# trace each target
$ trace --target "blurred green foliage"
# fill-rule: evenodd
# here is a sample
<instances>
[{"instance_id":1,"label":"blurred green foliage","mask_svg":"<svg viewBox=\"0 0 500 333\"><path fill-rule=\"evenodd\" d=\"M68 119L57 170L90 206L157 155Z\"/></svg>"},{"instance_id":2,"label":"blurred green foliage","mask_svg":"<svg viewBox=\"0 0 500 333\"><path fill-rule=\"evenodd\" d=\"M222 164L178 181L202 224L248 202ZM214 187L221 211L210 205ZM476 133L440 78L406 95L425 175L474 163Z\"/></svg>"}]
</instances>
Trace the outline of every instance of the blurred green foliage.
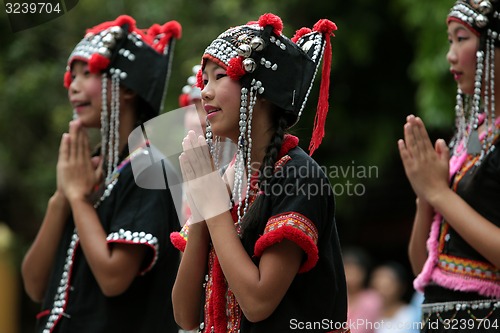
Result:
<instances>
[{"instance_id":1,"label":"blurred green foliage","mask_svg":"<svg viewBox=\"0 0 500 333\"><path fill-rule=\"evenodd\" d=\"M362 184L365 191L362 196L350 196L344 193L337 196L337 219L343 243L366 242L366 246L391 251L405 248L412 220L414 197L404 175L395 142L401 137L406 114L415 113L423 117L433 135L449 135L452 125L455 84L449 74L446 60L447 42L445 19L452 1L419 0L391 0L381 1L361 0L339 1L259 0L250 1L236 0L151 0L147 1L125 0L81 0L73 10L58 18L33 28L13 33L5 12L0 13L0 108L0 216L28 245L35 235L43 215L47 200L55 188L55 170L60 136L66 129L72 113L62 81L68 55L84 34L85 29L123 14L132 15L140 28L175 19L183 26L182 38L177 42L164 110L178 108L177 99L193 65L199 63L201 54L210 41L228 27L256 20L264 12L272 12L283 18L285 35L290 37L302 26L312 27L320 18L330 18L339 27L332 42L333 52L329 117L326 124L326 136L313 157L323 166L376 168L377 174L362 179L357 175L331 175L333 184ZM318 83L305 113L292 132L300 137L302 147L307 149L312 129ZM404 257L405 249L398 254ZM391 233L383 232L392 227Z\"/></svg>"},{"instance_id":2,"label":"blurred green foliage","mask_svg":"<svg viewBox=\"0 0 500 333\"><path fill-rule=\"evenodd\" d=\"M85 29L103 21L112 20L122 13L134 16L140 28L174 19L180 22L183 28L183 35L176 45L172 74L168 87L165 110L176 108L178 95L193 65L199 62L201 53L210 41L229 26L257 19L263 12L274 12L283 18L284 33L291 37L300 26L311 26L319 19L325 17L334 20L339 28L333 41L332 86L330 99L331 107L324 143L314 156L322 165L370 165L379 167L379 178L369 180L382 188L384 176L390 174L393 167L399 163L395 143L400 135L405 116L410 113L419 113L431 128L448 128L452 122L453 98L455 86L447 72L445 18L450 4L446 2L398 0L373 2L368 0L354 0L347 2L305 2L296 0L257 1L227 0L183 1L84 0L63 16L38 26L15 33L11 33L8 19L3 15L1 22L0 85L1 110L0 115L0 193L4 193L3 219L29 239L35 235L46 201L55 187L55 167L60 136L66 129L71 113L62 81L67 56L83 35ZM301 145L306 149L310 138L315 100L310 99L309 111L292 131L301 138ZM340 215L356 218L357 210L352 198L339 196L338 203Z\"/></svg>"}]
</instances>

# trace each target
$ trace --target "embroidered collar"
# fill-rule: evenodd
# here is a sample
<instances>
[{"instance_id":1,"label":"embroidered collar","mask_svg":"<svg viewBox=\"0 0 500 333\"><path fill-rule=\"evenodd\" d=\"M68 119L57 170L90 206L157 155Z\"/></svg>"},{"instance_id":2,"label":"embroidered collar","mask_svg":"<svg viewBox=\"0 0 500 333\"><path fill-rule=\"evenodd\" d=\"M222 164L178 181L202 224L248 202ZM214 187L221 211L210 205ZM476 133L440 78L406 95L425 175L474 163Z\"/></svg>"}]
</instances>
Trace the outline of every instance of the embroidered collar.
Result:
<instances>
[{"instance_id":1,"label":"embroidered collar","mask_svg":"<svg viewBox=\"0 0 500 333\"><path fill-rule=\"evenodd\" d=\"M279 153L278 160L282 158L285 155L292 149L298 146L299 141L298 137L295 136L290 134L285 134L283 141L283 143Z\"/></svg>"}]
</instances>

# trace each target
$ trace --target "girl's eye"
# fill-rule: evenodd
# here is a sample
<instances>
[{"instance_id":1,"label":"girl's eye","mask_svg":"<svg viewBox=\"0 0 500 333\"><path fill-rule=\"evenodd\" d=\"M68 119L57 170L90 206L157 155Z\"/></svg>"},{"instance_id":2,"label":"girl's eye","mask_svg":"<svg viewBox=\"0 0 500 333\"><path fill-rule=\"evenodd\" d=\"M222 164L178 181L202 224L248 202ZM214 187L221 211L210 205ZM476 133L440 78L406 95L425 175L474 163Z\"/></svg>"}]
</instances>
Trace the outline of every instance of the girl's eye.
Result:
<instances>
[{"instance_id":1,"label":"girl's eye","mask_svg":"<svg viewBox=\"0 0 500 333\"><path fill-rule=\"evenodd\" d=\"M208 84L208 80L204 79L203 81L203 85L206 86Z\"/></svg>"},{"instance_id":2,"label":"girl's eye","mask_svg":"<svg viewBox=\"0 0 500 333\"><path fill-rule=\"evenodd\" d=\"M216 78L217 80L227 76L227 74L225 73L220 73L216 75Z\"/></svg>"}]
</instances>

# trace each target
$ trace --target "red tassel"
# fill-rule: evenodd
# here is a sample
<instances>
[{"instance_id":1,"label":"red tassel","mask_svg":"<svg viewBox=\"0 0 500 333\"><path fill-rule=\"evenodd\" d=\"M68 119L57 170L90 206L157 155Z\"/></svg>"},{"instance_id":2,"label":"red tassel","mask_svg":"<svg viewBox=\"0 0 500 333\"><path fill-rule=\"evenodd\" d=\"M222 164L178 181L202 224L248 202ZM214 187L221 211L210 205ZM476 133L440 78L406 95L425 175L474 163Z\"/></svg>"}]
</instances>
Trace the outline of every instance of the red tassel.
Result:
<instances>
[{"instance_id":1,"label":"red tassel","mask_svg":"<svg viewBox=\"0 0 500 333\"><path fill-rule=\"evenodd\" d=\"M330 37L328 34L326 37L326 45L323 59L322 76L320 87L319 97L313 130L311 140L309 147L310 155L311 156L321 143L325 133L325 129L324 128L329 106L328 100L329 94L330 79L331 61L332 53Z\"/></svg>"},{"instance_id":2,"label":"red tassel","mask_svg":"<svg viewBox=\"0 0 500 333\"><path fill-rule=\"evenodd\" d=\"M215 333L225 333L227 324L226 305L226 295L227 287L222 269L219 262L218 257L214 254L213 269L213 277L212 296L213 325L215 328Z\"/></svg>"},{"instance_id":3,"label":"red tassel","mask_svg":"<svg viewBox=\"0 0 500 333\"><path fill-rule=\"evenodd\" d=\"M273 31L275 35L281 35L283 28L283 24L281 18L271 13L267 13L262 15L261 15L258 21L259 25L263 27L270 25L274 27Z\"/></svg>"},{"instance_id":4,"label":"red tassel","mask_svg":"<svg viewBox=\"0 0 500 333\"><path fill-rule=\"evenodd\" d=\"M67 89L69 89L69 87L72 81L71 73L68 71L66 71L64 75L64 79L63 84L64 82L64 87Z\"/></svg>"},{"instance_id":5,"label":"red tassel","mask_svg":"<svg viewBox=\"0 0 500 333\"><path fill-rule=\"evenodd\" d=\"M243 57L239 56L230 59L228 67L226 72L229 77L234 80L239 81L246 73L243 67Z\"/></svg>"}]
</instances>

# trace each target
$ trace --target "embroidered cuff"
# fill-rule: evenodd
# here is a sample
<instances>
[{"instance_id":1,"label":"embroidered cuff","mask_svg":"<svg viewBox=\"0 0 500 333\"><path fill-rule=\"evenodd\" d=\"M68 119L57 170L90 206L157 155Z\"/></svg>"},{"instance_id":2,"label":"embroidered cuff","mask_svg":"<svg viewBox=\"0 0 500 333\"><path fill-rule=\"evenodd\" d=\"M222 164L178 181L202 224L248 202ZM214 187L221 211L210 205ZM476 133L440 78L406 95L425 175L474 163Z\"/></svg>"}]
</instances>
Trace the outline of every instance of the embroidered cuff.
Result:
<instances>
[{"instance_id":1,"label":"embroidered cuff","mask_svg":"<svg viewBox=\"0 0 500 333\"><path fill-rule=\"evenodd\" d=\"M152 269L158 259L159 247L158 239L150 233L142 232L134 232L127 230L121 229L117 232L115 232L108 234L107 239L108 243L136 244L141 244L150 247L153 252L150 262L146 264L144 269L140 272L140 276L145 274Z\"/></svg>"},{"instance_id":2,"label":"embroidered cuff","mask_svg":"<svg viewBox=\"0 0 500 333\"><path fill-rule=\"evenodd\" d=\"M318 260L318 250L317 246L318 236L318 232L315 225L306 217L296 212L288 212L271 217L268 221L263 234L258 240L255 245L254 252L255 256L260 257L265 249L285 239L292 241L303 249L307 256L306 261L300 266L299 273L307 272L315 266Z\"/></svg>"}]
</instances>

